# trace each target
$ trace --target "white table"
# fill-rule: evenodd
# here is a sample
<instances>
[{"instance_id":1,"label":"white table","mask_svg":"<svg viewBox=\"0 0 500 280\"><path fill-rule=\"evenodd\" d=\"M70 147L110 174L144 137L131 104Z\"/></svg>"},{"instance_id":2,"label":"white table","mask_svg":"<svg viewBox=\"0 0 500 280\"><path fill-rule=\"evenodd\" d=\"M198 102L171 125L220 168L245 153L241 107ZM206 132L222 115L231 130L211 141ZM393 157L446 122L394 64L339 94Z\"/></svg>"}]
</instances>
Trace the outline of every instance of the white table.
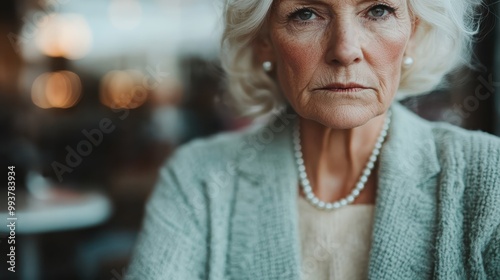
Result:
<instances>
[{"instance_id":1,"label":"white table","mask_svg":"<svg viewBox=\"0 0 500 280\"><path fill-rule=\"evenodd\" d=\"M38 246L37 234L85 228L97 225L107 220L112 213L110 200L103 194L98 192L82 192L58 188L50 188L45 191L44 199L36 198L26 191L16 191L16 230L16 257L16 272L18 268L21 279L32 280L40 279L39 261L40 257ZM6 207L2 207L0 214L0 221L8 222L7 218L13 217L8 214ZM2 205L7 205L7 190L0 195ZM5 226L0 228L0 232L9 234L10 229Z\"/></svg>"}]
</instances>

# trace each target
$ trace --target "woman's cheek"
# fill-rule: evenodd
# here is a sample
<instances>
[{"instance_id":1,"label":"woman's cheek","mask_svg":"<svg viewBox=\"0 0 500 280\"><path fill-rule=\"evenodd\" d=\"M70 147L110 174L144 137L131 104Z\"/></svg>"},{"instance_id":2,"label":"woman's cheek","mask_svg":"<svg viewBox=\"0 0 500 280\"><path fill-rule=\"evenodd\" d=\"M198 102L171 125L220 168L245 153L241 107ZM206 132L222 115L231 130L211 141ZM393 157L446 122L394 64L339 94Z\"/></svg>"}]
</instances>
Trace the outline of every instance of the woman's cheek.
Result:
<instances>
[{"instance_id":1,"label":"woman's cheek","mask_svg":"<svg viewBox=\"0 0 500 280\"><path fill-rule=\"evenodd\" d=\"M321 42L321 36L319 32L313 32L311 31L305 32L306 31L296 34L286 32L286 34L281 34L277 36L278 53L281 53L282 57L282 62L292 64L295 66L302 66L306 64L316 52L316 49L320 46Z\"/></svg>"},{"instance_id":2,"label":"woman's cheek","mask_svg":"<svg viewBox=\"0 0 500 280\"><path fill-rule=\"evenodd\" d=\"M393 24L389 24L378 27L375 32L372 33L372 37L371 41L380 47L384 54L383 56L392 59L399 59L405 51L406 45L409 39L410 29L403 24L393 20Z\"/></svg>"},{"instance_id":3,"label":"woman's cheek","mask_svg":"<svg viewBox=\"0 0 500 280\"><path fill-rule=\"evenodd\" d=\"M401 60L404 54L410 33L403 29L403 31L400 26L393 27L390 31L389 28L384 28L375 32L368 33L364 44L366 47L365 58L372 67L378 69L379 74L389 75L393 79L395 78L395 74L399 74L401 67Z\"/></svg>"},{"instance_id":4,"label":"woman's cheek","mask_svg":"<svg viewBox=\"0 0 500 280\"><path fill-rule=\"evenodd\" d=\"M295 85L298 88L303 88L306 80L310 77L319 64L321 55L321 36L317 34L306 34L299 36L298 35L294 36L287 35L276 37L277 39L275 45L277 47L278 59L278 74L280 78L280 82L285 86Z\"/></svg>"}]
</instances>

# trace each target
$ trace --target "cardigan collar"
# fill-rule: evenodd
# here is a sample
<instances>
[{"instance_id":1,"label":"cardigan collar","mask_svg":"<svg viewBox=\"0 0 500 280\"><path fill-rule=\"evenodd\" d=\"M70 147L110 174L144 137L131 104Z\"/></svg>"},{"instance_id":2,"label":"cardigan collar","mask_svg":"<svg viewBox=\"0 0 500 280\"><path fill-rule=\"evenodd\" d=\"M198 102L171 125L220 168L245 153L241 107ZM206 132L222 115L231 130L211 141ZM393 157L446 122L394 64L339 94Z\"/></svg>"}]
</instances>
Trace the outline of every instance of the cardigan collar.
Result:
<instances>
[{"instance_id":1,"label":"cardigan collar","mask_svg":"<svg viewBox=\"0 0 500 280\"><path fill-rule=\"evenodd\" d=\"M291 134L296 115L288 110L274 118L265 126L249 134L244 143L250 152L239 158L237 165L238 174L235 184L235 200L229 257L231 279L235 278L268 279L299 279L301 265L297 207L298 187L298 175L293 154ZM435 207L435 176L440 170L431 126L398 103L394 103L392 107L393 112L391 126L379 158L378 182L369 266L369 278L383 279L391 277L390 268L413 270L432 265L431 248L427 247L433 237L434 215L428 215ZM409 255L407 248L413 248ZM429 262L421 262L423 258Z\"/></svg>"}]
</instances>

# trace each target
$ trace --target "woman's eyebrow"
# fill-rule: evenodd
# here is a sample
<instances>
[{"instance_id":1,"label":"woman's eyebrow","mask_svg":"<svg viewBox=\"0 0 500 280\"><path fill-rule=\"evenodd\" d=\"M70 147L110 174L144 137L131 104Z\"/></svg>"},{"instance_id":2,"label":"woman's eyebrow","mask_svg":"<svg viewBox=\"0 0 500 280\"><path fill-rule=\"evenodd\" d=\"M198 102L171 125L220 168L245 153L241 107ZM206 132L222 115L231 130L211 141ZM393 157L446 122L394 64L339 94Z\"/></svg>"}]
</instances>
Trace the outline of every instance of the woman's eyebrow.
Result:
<instances>
[{"instance_id":1,"label":"woman's eyebrow","mask_svg":"<svg viewBox=\"0 0 500 280\"><path fill-rule=\"evenodd\" d=\"M312 5L316 4L317 5L328 5L330 6L333 2L330 0L279 0L277 4L295 4ZM363 4L369 2L384 2L381 0L358 0L354 1L355 0L351 1L355 4ZM401 0L391 0L391 2L401 2ZM347 0L343 0L341 1L345 1Z\"/></svg>"}]
</instances>

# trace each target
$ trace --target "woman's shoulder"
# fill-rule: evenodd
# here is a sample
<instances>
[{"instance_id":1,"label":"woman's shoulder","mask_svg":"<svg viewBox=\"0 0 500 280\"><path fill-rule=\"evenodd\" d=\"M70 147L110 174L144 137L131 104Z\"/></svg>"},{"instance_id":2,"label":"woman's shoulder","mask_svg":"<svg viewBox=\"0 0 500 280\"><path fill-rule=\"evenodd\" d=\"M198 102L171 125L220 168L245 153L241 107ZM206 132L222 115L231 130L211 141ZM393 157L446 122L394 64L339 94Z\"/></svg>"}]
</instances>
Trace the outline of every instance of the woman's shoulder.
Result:
<instances>
[{"instance_id":1,"label":"woman's shoulder","mask_svg":"<svg viewBox=\"0 0 500 280\"><path fill-rule=\"evenodd\" d=\"M405 127L405 133L409 134L405 139L411 136L419 141L433 142L441 157L452 156L462 156L474 161L486 159L496 160L500 160L500 137L495 136L481 131L468 130L445 122L430 121L422 118L400 104L395 104L394 108L398 116L404 120L399 122L401 127ZM430 137L433 139L422 139Z\"/></svg>"},{"instance_id":2,"label":"woman's shoulder","mask_svg":"<svg viewBox=\"0 0 500 280\"><path fill-rule=\"evenodd\" d=\"M405 140L411 147L418 148L418 152L428 155L428 159L435 158L442 171L447 174L463 181L466 185L479 186L497 193L500 195L500 138L496 136L480 131L467 130L454 125L442 122L429 121L422 118L398 104L395 108L397 128L403 132L398 133L400 142ZM435 162L426 162L431 165Z\"/></svg>"},{"instance_id":3,"label":"woman's shoulder","mask_svg":"<svg viewBox=\"0 0 500 280\"><path fill-rule=\"evenodd\" d=\"M198 167L202 170L206 168L222 167L226 168L227 165L243 161L248 162L267 152L278 150L287 143L291 135L291 129L297 117L295 113L285 110L279 110L269 116L246 127L238 131L222 132L212 136L195 139L179 147L173 155L171 160L190 162L193 166Z\"/></svg>"},{"instance_id":4,"label":"woman's shoulder","mask_svg":"<svg viewBox=\"0 0 500 280\"><path fill-rule=\"evenodd\" d=\"M500 138L496 136L480 131L474 131L468 130L446 123L431 123L437 154L440 160L442 170L450 177L454 177L461 182L465 188L464 199L472 201L476 203L477 199L481 200L485 199L496 198L497 201L490 201L492 205L497 204L500 197Z\"/></svg>"},{"instance_id":5,"label":"woman's shoulder","mask_svg":"<svg viewBox=\"0 0 500 280\"><path fill-rule=\"evenodd\" d=\"M196 170L192 176L203 176L211 170L219 170L227 165L236 161L240 150L256 132L260 128L257 126L251 126L238 131L224 132L209 136L194 139L179 146L166 161L164 166L178 166L176 167L192 170Z\"/></svg>"},{"instance_id":6,"label":"woman's shoulder","mask_svg":"<svg viewBox=\"0 0 500 280\"><path fill-rule=\"evenodd\" d=\"M442 153L452 152L457 156L463 157L474 163L478 163L484 161L500 161L500 138L491 134L481 131L477 131L469 130L446 123L440 122L434 122L431 125L436 145ZM499 169L497 164L497 171Z\"/></svg>"}]
</instances>

